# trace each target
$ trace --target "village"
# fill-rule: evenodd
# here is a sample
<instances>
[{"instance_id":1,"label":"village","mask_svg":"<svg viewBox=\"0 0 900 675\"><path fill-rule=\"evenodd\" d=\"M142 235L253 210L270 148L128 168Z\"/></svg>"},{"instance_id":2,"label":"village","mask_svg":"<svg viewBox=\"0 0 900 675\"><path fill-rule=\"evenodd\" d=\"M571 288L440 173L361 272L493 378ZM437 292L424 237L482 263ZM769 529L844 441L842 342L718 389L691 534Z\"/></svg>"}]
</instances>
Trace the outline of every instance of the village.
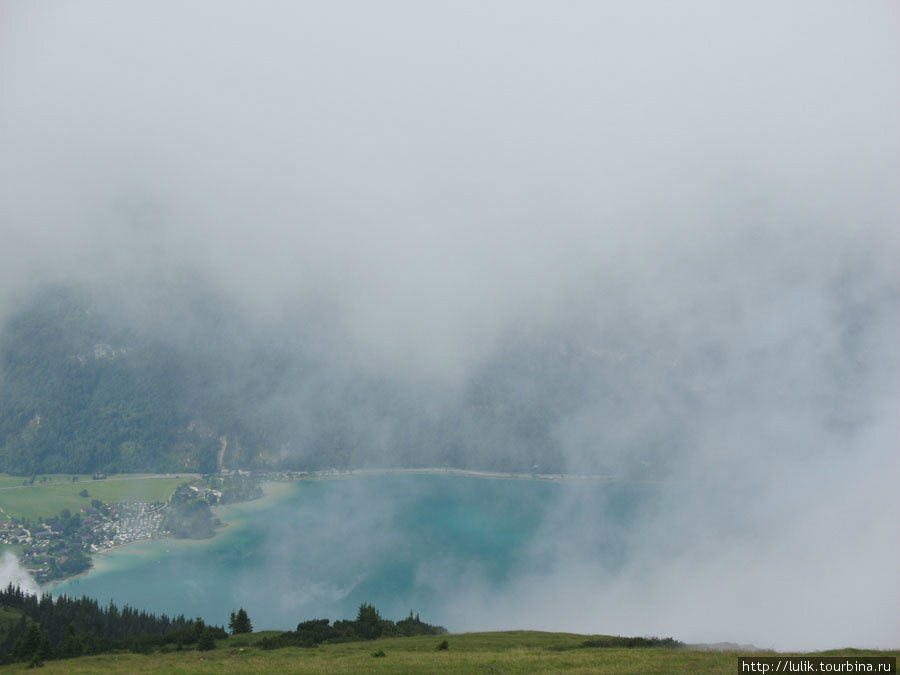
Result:
<instances>
[{"instance_id":1,"label":"village","mask_svg":"<svg viewBox=\"0 0 900 675\"><path fill-rule=\"evenodd\" d=\"M90 567L90 554L125 544L169 536L162 526L165 504L160 502L138 502L110 505L94 500L90 506L84 506L74 515L66 508L58 517L22 522L11 520L0 525L0 543L21 546L20 560L39 583L55 580L83 572Z\"/></svg>"},{"instance_id":2,"label":"village","mask_svg":"<svg viewBox=\"0 0 900 675\"><path fill-rule=\"evenodd\" d=\"M131 543L171 537L192 537L196 536L171 524L179 522L179 513L186 503L202 504L207 511L209 506L257 498L262 495L258 481L245 472L222 472L221 476L209 476L182 486L165 501L132 501L108 505L95 498L74 513L65 508L58 516L33 520L15 518L0 510L7 520L0 523L0 544L17 548L19 558L26 569L40 583L55 581L87 571L91 566L91 555ZM86 490L81 496L88 498Z\"/></svg>"}]
</instances>

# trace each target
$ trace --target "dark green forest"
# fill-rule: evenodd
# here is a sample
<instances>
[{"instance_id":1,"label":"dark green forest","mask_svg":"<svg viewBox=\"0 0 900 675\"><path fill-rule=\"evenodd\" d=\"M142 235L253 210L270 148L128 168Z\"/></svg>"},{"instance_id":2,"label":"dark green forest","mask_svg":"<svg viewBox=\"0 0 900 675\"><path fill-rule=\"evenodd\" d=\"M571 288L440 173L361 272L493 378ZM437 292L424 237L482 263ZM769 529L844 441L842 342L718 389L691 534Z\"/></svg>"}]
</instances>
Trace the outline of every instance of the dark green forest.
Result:
<instances>
[{"instance_id":1,"label":"dark green forest","mask_svg":"<svg viewBox=\"0 0 900 675\"><path fill-rule=\"evenodd\" d=\"M216 523L208 503L194 495L187 485L183 485L176 490L169 501L162 523L163 529L171 532L173 537L181 539L185 538L198 539L211 538L214 534Z\"/></svg>"},{"instance_id":2,"label":"dark green forest","mask_svg":"<svg viewBox=\"0 0 900 675\"><path fill-rule=\"evenodd\" d=\"M0 591L0 606L5 612L5 621L0 624L0 661L5 662L28 660L35 662L53 658L68 658L117 650L147 652L167 644L192 644L197 642L204 630L208 628L219 638L227 635L222 627L206 627L202 619L189 620L182 616L170 618L166 615L159 616L126 606L119 608L112 603L102 608L95 600L84 597L77 599L64 596L54 599L48 593L38 597L11 585Z\"/></svg>"},{"instance_id":3,"label":"dark green forest","mask_svg":"<svg viewBox=\"0 0 900 675\"><path fill-rule=\"evenodd\" d=\"M215 640L229 637L224 628L207 624L200 618L158 616L126 606L119 608L112 603L102 608L95 600L85 597L75 599L63 596L54 599L48 594L39 596L29 594L11 584L0 591L0 664L26 660L36 665L45 660L67 658L118 651L149 652L195 645L198 650L212 649ZM405 619L396 622L382 618L374 605L363 603L355 619L331 622L327 619L301 620L296 630L265 638L259 643L265 650L287 646L315 647L323 643L360 641L388 637L447 634L446 628L425 623L412 613ZM253 632L252 622L244 608L230 614L229 628L234 635Z\"/></svg>"},{"instance_id":4,"label":"dark green forest","mask_svg":"<svg viewBox=\"0 0 900 675\"><path fill-rule=\"evenodd\" d=\"M0 470L19 475L51 473L215 471L223 434L232 434L231 463L253 464L253 457L241 455L242 440L256 448L262 443L250 430L243 430L231 406L237 403L222 396L210 374L218 357L203 343L192 353L137 331L111 313L103 313L82 294L54 288L41 294L4 322L0 348Z\"/></svg>"}]
</instances>

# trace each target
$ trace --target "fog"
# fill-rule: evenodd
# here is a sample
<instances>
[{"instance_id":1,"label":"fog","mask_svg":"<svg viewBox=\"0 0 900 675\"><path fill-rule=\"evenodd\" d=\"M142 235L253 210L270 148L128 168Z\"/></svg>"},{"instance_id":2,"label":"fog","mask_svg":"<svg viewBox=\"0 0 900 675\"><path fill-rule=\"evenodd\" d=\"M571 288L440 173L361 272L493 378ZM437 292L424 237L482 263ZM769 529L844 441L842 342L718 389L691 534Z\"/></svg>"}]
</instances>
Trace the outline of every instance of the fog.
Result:
<instances>
[{"instance_id":1,"label":"fog","mask_svg":"<svg viewBox=\"0 0 900 675\"><path fill-rule=\"evenodd\" d=\"M0 316L8 316L49 284L75 285L119 308L131 323L176 343L197 340L191 327L197 305L218 307L239 342L276 345L313 366L289 367L252 404L265 414L291 418L292 452L304 453L315 405L348 408L365 464L379 465L400 437L423 446L421 463L441 440L422 431L459 423L462 464L489 466L549 464L571 472L634 473L636 466L663 483L663 496L628 533L628 564L614 573L596 569L582 546L604 514L558 506L534 555L551 555L550 571L496 594L475 578L447 602L464 629L526 628L675 636L690 641L730 640L780 648L896 647L900 630L898 442L900 391L900 84L900 9L892 2L628 3L237 3L6 2L0 11ZM540 435L464 423L469 400L504 406L540 423ZM347 382L387 381L389 400L349 398Z\"/></svg>"},{"instance_id":2,"label":"fog","mask_svg":"<svg viewBox=\"0 0 900 675\"><path fill-rule=\"evenodd\" d=\"M18 560L12 552L5 551L0 559L0 583L4 589L10 584L16 585L25 592L35 594L39 593L39 587L28 571L21 566Z\"/></svg>"}]
</instances>

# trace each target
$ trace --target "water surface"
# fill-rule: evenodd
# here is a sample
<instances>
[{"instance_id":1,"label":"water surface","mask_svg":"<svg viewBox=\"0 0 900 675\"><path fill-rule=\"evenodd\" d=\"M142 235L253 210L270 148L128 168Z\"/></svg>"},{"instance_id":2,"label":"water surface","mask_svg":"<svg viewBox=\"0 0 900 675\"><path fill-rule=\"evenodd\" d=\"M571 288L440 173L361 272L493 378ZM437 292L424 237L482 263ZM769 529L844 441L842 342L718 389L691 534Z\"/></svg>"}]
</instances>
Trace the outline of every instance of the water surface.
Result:
<instances>
[{"instance_id":1,"label":"water surface","mask_svg":"<svg viewBox=\"0 0 900 675\"><path fill-rule=\"evenodd\" d=\"M478 583L501 589L518 577L551 565L556 551L542 543L552 540L552 534L575 523L579 548L593 551L599 567L615 568L627 554L624 533L653 489L632 484L559 482L432 475L384 475L335 480L307 481L272 486L275 497L219 510L228 526L213 539L198 542L167 540L131 545L97 557L94 571L53 587L54 594L83 595L171 615L201 616L208 622L224 624L231 610L245 606L257 629L292 629L299 620L315 617L344 618L353 616L361 602L373 602L385 617L400 619L414 609L425 620L459 630L465 627L447 624L446 599L461 587Z\"/></svg>"}]
</instances>

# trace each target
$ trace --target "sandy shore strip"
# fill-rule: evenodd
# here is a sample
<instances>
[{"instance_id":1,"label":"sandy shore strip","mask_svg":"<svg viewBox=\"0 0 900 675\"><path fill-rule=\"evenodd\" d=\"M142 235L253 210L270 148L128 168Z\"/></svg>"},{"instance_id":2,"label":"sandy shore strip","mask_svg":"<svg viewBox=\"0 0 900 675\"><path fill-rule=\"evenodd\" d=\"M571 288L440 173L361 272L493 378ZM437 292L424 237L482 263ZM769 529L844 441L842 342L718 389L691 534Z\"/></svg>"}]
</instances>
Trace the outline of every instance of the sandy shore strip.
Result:
<instances>
[{"instance_id":1,"label":"sandy shore strip","mask_svg":"<svg viewBox=\"0 0 900 675\"><path fill-rule=\"evenodd\" d=\"M331 479L389 475L445 475L497 479L564 481L570 480L612 482L617 480L616 475L588 474L550 474L528 473L511 473L473 470L454 468L429 467L425 468L408 468L364 469L340 470L336 469L312 472L299 480Z\"/></svg>"}]
</instances>

